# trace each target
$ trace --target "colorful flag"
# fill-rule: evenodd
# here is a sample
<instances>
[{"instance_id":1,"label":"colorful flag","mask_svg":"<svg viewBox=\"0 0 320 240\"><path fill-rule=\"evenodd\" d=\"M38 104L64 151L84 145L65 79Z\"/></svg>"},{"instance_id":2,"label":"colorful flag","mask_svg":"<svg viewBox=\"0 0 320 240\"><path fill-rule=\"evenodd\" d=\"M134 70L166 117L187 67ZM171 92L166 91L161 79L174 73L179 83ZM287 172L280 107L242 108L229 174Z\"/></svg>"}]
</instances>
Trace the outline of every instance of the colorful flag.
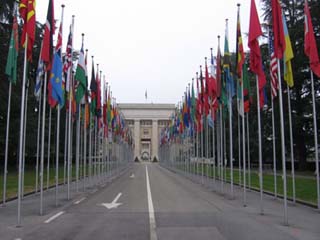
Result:
<instances>
[{"instance_id":1,"label":"colorful flag","mask_svg":"<svg viewBox=\"0 0 320 240\"><path fill-rule=\"evenodd\" d=\"M319 77L320 77L320 64L316 42L312 23L311 16L308 5L308 1L306 0L305 0L304 11L305 16L305 20L304 49L305 54L309 57L310 65L311 70Z\"/></svg>"},{"instance_id":2,"label":"colorful flag","mask_svg":"<svg viewBox=\"0 0 320 240\"><path fill-rule=\"evenodd\" d=\"M11 83L16 84L17 78L17 61L19 48L18 37L18 30L17 15L15 11L13 18L13 23L11 36L10 43L7 60L5 72L8 77L8 78Z\"/></svg>"},{"instance_id":3,"label":"colorful flag","mask_svg":"<svg viewBox=\"0 0 320 240\"><path fill-rule=\"evenodd\" d=\"M36 14L35 10L36 6L36 1L34 0L21 0L19 8L20 16L23 20L24 23L23 26L21 41L23 47L25 48L26 46L26 42L28 43L27 46L27 57L28 61L32 62L32 52L35 39L35 32Z\"/></svg>"},{"instance_id":4,"label":"colorful flag","mask_svg":"<svg viewBox=\"0 0 320 240\"><path fill-rule=\"evenodd\" d=\"M43 40L43 45L41 53L41 58L46 65L47 69L47 70L51 70L51 65L53 57L53 37L55 33L55 28L54 9L54 0L49 0L49 2L47 16L44 33Z\"/></svg>"},{"instance_id":5,"label":"colorful flag","mask_svg":"<svg viewBox=\"0 0 320 240\"><path fill-rule=\"evenodd\" d=\"M262 34L261 26L260 23L256 7L255 2L254 0L251 0L250 20L249 29L249 33L248 46L250 49L250 70L258 76L259 84L260 96L263 96L262 90L266 84L266 80L264 72L262 66L262 58L260 49L258 39Z\"/></svg>"},{"instance_id":6,"label":"colorful flag","mask_svg":"<svg viewBox=\"0 0 320 240\"><path fill-rule=\"evenodd\" d=\"M62 39L62 22L59 29L59 31L58 38L54 56L53 64L51 73L50 82L52 90L51 94L54 101L55 102L51 101L53 103L58 101L61 108L64 104L64 93L63 89L62 78L63 66L61 57ZM54 107L54 104L52 104L51 107Z\"/></svg>"},{"instance_id":7,"label":"colorful flag","mask_svg":"<svg viewBox=\"0 0 320 240\"><path fill-rule=\"evenodd\" d=\"M99 119L100 118L102 113L101 112L101 82L100 78L99 71L97 71L96 78L96 115Z\"/></svg>"},{"instance_id":8,"label":"colorful flag","mask_svg":"<svg viewBox=\"0 0 320 240\"><path fill-rule=\"evenodd\" d=\"M77 104L81 104L80 103L86 92L87 87L86 78L86 73L85 58L84 54L83 41L82 44L82 48L81 46L80 54L77 67L75 76L76 86L76 97L75 95Z\"/></svg>"},{"instance_id":9,"label":"colorful flag","mask_svg":"<svg viewBox=\"0 0 320 240\"><path fill-rule=\"evenodd\" d=\"M272 0L271 3L271 8L273 24L274 40L274 52L277 59L282 59L286 48L286 42L284 34L284 30L282 21L282 12L279 0Z\"/></svg>"},{"instance_id":10,"label":"colorful flag","mask_svg":"<svg viewBox=\"0 0 320 240\"><path fill-rule=\"evenodd\" d=\"M95 78L94 62L92 59L92 72L90 86L91 98L91 102L90 107L91 113L95 114L96 112L96 98L97 86Z\"/></svg>"},{"instance_id":11,"label":"colorful flag","mask_svg":"<svg viewBox=\"0 0 320 240\"><path fill-rule=\"evenodd\" d=\"M72 26L70 26L70 30L68 38L68 40L66 48L66 54L64 60L63 70L64 74L64 83L66 92L69 92L70 88L71 69L72 65L72 37L73 39L72 32Z\"/></svg>"},{"instance_id":12,"label":"colorful flag","mask_svg":"<svg viewBox=\"0 0 320 240\"><path fill-rule=\"evenodd\" d=\"M241 30L240 19L240 9L238 9L237 18L237 34L236 38L237 42L236 47L236 59L237 73L238 79L240 79L241 81L242 77L243 65L245 61L245 57L243 45Z\"/></svg>"},{"instance_id":13,"label":"colorful flag","mask_svg":"<svg viewBox=\"0 0 320 240\"><path fill-rule=\"evenodd\" d=\"M251 99L251 92L249 79L248 72L248 68L246 63L244 63L243 68L243 89L244 107L244 112L248 113L250 111Z\"/></svg>"},{"instance_id":14,"label":"colorful flag","mask_svg":"<svg viewBox=\"0 0 320 240\"><path fill-rule=\"evenodd\" d=\"M221 55L220 44L220 40L218 43L217 57L216 66L216 92L217 98L220 98L221 94Z\"/></svg>"},{"instance_id":15,"label":"colorful flag","mask_svg":"<svg viewBox=\"0 0 320 240\"><path fill-rule=\"evenodd\" d=\"M291 64L291 60L294 57L290 39L288 30L286 22L284 15L283 16L283 25L285 37L286 46L283 57L284 63L284 79L288 85L289 87L293 87L294 84L292 67Z\"/></svg>"},{"instance_id":16,"label":"colorful flag","mask_svg":"<svg viewBox=\"0 0 320 240\"><path fill-rule=\"evenodd\" d=\"M228 25L228 21L226 21L225 37L224 50L223 66L225 82L226 86L226 93L228 97L225 102L229 101L235 94L234 84L232 76L230 72L231 64L231 55L229 49L229 42Z\"/></svg>"},{"instance_id":17,"label":"colorful flag","mask_svg":"<svg viewBox=\"0 0 320 240\"><path fill-rule=\"evenodd\" d=\"M272 100L276 97L277 97L278 85L278 69L277 58L276 58L273 46L273 38L272 33L273 32L269 31L269 46L270 64L270 82L271 86Z\"/></svg>"}]
</instances>

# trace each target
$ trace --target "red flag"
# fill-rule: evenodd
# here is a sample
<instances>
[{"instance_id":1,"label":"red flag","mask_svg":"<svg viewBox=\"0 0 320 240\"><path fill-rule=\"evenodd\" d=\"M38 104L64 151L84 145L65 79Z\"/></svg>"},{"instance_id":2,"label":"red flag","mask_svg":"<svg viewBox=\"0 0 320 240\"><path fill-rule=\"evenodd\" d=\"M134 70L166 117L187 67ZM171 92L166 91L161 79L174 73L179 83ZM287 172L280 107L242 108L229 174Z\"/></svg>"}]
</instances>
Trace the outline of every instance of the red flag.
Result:
<instances>
[{"instance_id":1,"label":"red flag","mask_svg":"<svg viewBox=\"0 0 320 240\"><path fill-rule=\"evenodd\" d=\"M286 46L282 18L282 10L280 5L279 0L273 0L271 1L272 13L273 26L274 38L274 52L277 59L281 59L283 58L283 54L285 50Z\"/></svg>"},{"instance_id":2,"label":"red flag","mask_svg":"<svg viewBox=\"0 0 320 240\"><path fill-rule=\"evenodd\" d=\"M262 68L262 59L258 39L262 34L261 26L260 23L256 7L255 2L254 0L251 0L250 22L249 27L249 33L248 46L250 49L250 70L257 75L258 75L259 81L259 87L260 91L265 86L266 82L266 78L264 72Z\"/></svg>"},{"instance_id":3,"label":"red flag","mask_svg":"<svg viewBox=\"0 0 320 240\"><path fill-rule=\"evenodd\" d=\"M54 0L50 0L49 3L48 8L47 17L44 34L43 39L43 48L41 54L41 58L46 65L48 70L52 69L51 68L52 59L53 53L53 37L55 33L55 29L54 10Z\"/></svg>"},{"instance_id":4,"label":"red flag","mask_svg":"<svg viewBox=\"0 0 320 240\"><path fill-rule=\"evenodd\" d=\"M24 22L23 27L21 41L21 42L24 48L25 47L27 38L28 36L27 53L27 59L32 62L32 51L35 39L35 20L36 22L35 16L36 18L35 9L36 1L34 0L21 0L20 3L19 9L20 15Z\"/></svg>"},{"instance_id":5,"label":"red flag","mask_svg":"<svg viewBox=\"0 0 320 240\"><path fill-rule=\"evenodd\" d=\"M307 0L305 0L304 10L305 16L305 33L304 46L304 50L305 54L309 57L310 65L311 70L319 77L320 77L320 65L317 47L316 44L313 27L311 19L311 15L309 9Z\"/></svg>"}]
</instances>

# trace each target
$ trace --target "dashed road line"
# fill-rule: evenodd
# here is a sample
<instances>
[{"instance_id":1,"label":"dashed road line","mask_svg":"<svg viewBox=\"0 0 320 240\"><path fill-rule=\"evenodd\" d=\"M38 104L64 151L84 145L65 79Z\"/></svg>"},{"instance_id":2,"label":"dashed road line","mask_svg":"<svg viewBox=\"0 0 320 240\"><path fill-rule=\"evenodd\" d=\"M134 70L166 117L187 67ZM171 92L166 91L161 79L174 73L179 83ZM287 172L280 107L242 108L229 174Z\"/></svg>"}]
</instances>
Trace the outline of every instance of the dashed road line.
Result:
<instances>
[{"instance_id":1,"label":"dashed road line","mask_svg":"<svg viewBox=\"0 0 320 240\"><path fill-rule=\"evenodd\" d=\"M62 211L58 213L51 217L45 221L44 222L44 223L48 223L47 224L51 222L66 212Z\"/></svg>"},{"instance_id":2,"label":"dashed road line","mask_svg":"<svg viewBox=\"0 0 320 240\"><path fill-rule=\"evenodd\" d=\"M75 205L78 205L79 204L87 198L84 197L74 202Z\"/></svg>"}]
</instances>

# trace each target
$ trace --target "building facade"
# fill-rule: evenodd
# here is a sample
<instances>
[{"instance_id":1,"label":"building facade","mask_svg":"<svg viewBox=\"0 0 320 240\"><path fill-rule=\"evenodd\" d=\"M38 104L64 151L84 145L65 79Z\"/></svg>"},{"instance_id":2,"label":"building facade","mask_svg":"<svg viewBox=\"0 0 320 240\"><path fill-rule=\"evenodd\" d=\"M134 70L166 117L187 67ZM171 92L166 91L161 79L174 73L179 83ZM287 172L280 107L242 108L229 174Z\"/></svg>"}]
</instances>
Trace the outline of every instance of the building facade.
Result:
<instances>
[{"instance_id":1,"label":"building facade","mask_svg":"<svg viewBox=\"0 0 320 240\"><path fill-rule=\"evenodd\" d=\"M125 119L133 134L134 144L134 158L144 161L151 161L155 158L159 160L158 155L159 143L161 130L167 126L169 122L171 116L175 110L175 104L141 104L118 104L118 108L123 115Z\"/></svg>"}]
</instances>

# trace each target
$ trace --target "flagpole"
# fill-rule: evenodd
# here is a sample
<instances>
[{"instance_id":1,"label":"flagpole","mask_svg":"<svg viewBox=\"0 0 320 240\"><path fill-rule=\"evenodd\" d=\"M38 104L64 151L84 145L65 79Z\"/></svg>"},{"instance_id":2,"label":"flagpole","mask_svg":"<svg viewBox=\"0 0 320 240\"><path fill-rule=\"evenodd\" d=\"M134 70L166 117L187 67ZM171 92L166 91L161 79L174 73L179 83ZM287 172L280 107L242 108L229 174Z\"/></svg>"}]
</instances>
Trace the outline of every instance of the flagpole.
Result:
<instances>
[{"instance_id":1,"label":"flagpole","mask_svg":"<svg viewBox=\"0 0 320 240\"><path fill-rule=\"evenodd\" d=\"M50 156L51 148L50 150L51 144L51 130L52 122L51 124L52 120L52 109L53 108L49 107L49 118L48 123L49 121L48 134L48 141L47 158L47 185L47 189L49 189L49 185L50 171Z\"/></svg>"},{"instance_id":2,"label":"flagpole","mask_svg":"<svg viewBox=\"0 0 320 240\"><path fill-rule=\"evenodd\" d=\"M67 161L68 149L67 151L68 147L68 113L66 110L65 121L65 133L64 138L65 136L64 152L64 171L63 182L65 186L66 183L66 175Z\"/></svg>"},{"instance_id":3,"label":"flagpole","mask_svg":"<svg viewBox=\"0 0 320 240\"><path fill-rule=\"evenodd\" d=\"M60 147L59 149L60 141L60 118L61 108L59 103L58 102L57 109L57 124L56 143L56 173L55 180L56 184L55 189L55 205L58 206L58 194L59 176L59 165ZM63 3L61 6L62 10L61 15L61 26L63 26L64 10L65 5ZM63 36L63 28L61 28L61 36Z\"/></svg>"},{"instance_id":4,"label":"flagpole","mask_svg":"<svg viewBox=\"0 0 320 240\"><path fill-rule=\"evenodd\" d=\"M41 90L42 84L41 84L39 96L38 116L38 121L37 138L37 145L36 162L36 177L35 181L36 181L35 191L37 194L38 190L38 185L39 179L38 181L39 169L39 160L40 142L41 124L41 114L42 98L42 94Z\"/></svg>"},{"instance_id":5,"label":"flagpole","mask_svg":"<svg viewBox=\"0 0 320 240\"><path fill-rule=\"evenodd\" d=\"M279 91L279 95L280 115L280 120L281 140L282 159L282 163L283 175L282 174L283 181L283 190L284 210L284 224L287 225L288 225L288 217L287 210L288 212L287 205L287 190L286 171L286 164L285 145L284 125L283 108L282 89L281 78L280 65L280 61L281 60L277 59L278 71Z\"/></svg>"},{"instance_id":6,"label":"flagpole","mask_svg":"<svg viewBox=\"0 0 320 240\"><path fill-rule=\"evenodd\" d=\"M81 110L80 105L79 103L77 107L78 109L77 121L76 126L77 130L76 135L77 136L76 139L76 192L80 191L79 190L78 188L79 176L79 166L80 144L80 120Z\"/></svg>"},{"instance_id":7,"label":"flagpole","mask_svg":"<svg viewBox=\"0 0 320 240\"><path fill-rule=\"evenodd\" d=\"M7 180L7 176L8 170L7 172L8 158L8 148L10 124L10 120L11 102L12 87L12 83L10 80L9 82L9 92L8 101L7 120L6 134L5 153L5 160L4 169L3 188L3 207L6 203L6 192Z\"/></svg>"},{"instance_id":8,"label":"flagpole","mask_svg":"<svg viewBox=\"0 0 320 240\"><path fill-rule=\"evenodd\" d=\"M223 125L224 127L223 120L222 106L220 103L220 171L221 189L221 193L223 194L224 187L223 178L223 171L224 153L224 149L223 132Z\"/></svg>"},{"instance_id":9,"label":"flagpole","mask_svg":"<svg viewBox=\"0 0 320 240\"><path fill-rule=\"evenodd\" d=\"M72 109L71 93L72 91L72 65L73 49L71 49L71 68L69 69L70 73L69 86L69 103L68 122L68 153L67 172L67 199L70 200L70 177L71 151L71 123L72 113L71 115ZM73 14L72 19L72 47L73 45L73 40L74 24L74 20L75 16Z\"/></svg>"},{"instance_id":10,"label":"flagpole","mask_svg":"<svg viewBox=\"0 0 320 240\"><path fill-rule=\"evenodd\" d=\"M251 171L250 154L250 142L249 125L249 113L247 113L247 119L246 117L247 125L247 147L248 157L247 155L248 159L248 186L250 190L251 188Z\"/></svg>"},{"instance_id":11,"label":"flagpole","mask_svg":"<svg viewBox=\"0 0 320 240\"><path fill-rule=\"evenodd\" d=\"M277 172L276 161L276 150L275 133L275 127L274 110L274 104L273 102L274 100L272 95L272 91L271 93L271 99L272 117L272 129L273 151L273 163L274 181L274 197L277 198L277 175L276 170Z\"/></svg>"},{"instance_id":12,"label":"flagpole","mask_svg":"<svg viewBox=\"0 0 320 240\"><path fill-rule=\"evenodd\" d=\"M44 149L45 131L45 122L46 104L46 97L47 79L47 72L45 69L45 74L43 91L42 116L42 121L41 140L41 149L40 168L40 214L42 217L43 213L43 179L44 161Z\"/></svg>"},{"instance_id":13,"label":"flagpole","mask_svg":"<svg viewBox=\"0 0 320 240\"><path fill-rule=\"evenodd\" d=\"M212 130L212 136L213 136L212 140L213 156L213 176L214 188L216 184L216 168L215 170L216 166L215 161L216 161L215 146L215 126L216 122L214 122ZM212 110L214 111L213 108Z\"/></svg>"},{"instance_id":14,"label":"flagpole","mask_svg":"<svg viewBox=\"0 0 320 240\"><path fill-rule=\"evenodd\" d=\"M83 142L83 161L84 165L83 172L83 182L84 180L83 186L83 190L85 190L86 175L86 171L87 163L86 165L87 157L87 124L86 122L87 120L85 115L84 118L84 123L83 136L84 134L83 139L84 137ZM86 107L87 103L85 103L85 114L86 116Z\"/></svg>"},{"instance_id":15,"label":"flagpole","mask_svg":"<svg viewBox=\"0 0 320 240\"><path fill-rule=\"evenodd\" d=\"M239 176L238 175L239 181L239 186L241 186L242 181L241 172L242 168L241 167L241 132L240 115L239 113L237 117L238 123L238 166L239 164L238 168Z\"/></svg>"},{"instance_id":16,"label":"flagpole","mask_svg":"<svg viewBox=\"0 0 320 240\"><path fill-rule=\"evenodd\" d=\"M25 52L24 55L24 66L23 77L22 88L21 105L20 116L21 114L20 121L20 129L19 150L19 166L18 187L18 198L17 219L17 226L20 227L21 225L21 193L22 185L21 187L22 181L22 165L23 139L24 119L25 118L24 114L25 94L26 77L27 73L26 71L27 69L27 56L28 38L28 34L26 34Z\"/></svg>"},{"instance_id":17,"label":"flagpole","mask_svg":"<svg viewBox=\"0 0 320 240\"><path fill-rule=\"evenodd\" d=\"M263 181L262 162L262 147L261 132L261 128L260 103L260 95L259 82L258 75L256 75L257 93L257 106L258 124L258 129L259 147L259 176L260 194L260 214L262 215L264 214L263 203Z\"/></svg>"},{"instance_id":18,"label":"flagpole","mask_svg":"<svg viewBox=\"0 0 320 240\"><path fill-rule=\"evenodd\" d=\"M316 173L317 191L317 205L318 211L320 208L320 192L319 173L319 167L318 148L318 141L317 130L316 105L315 99L314 82L314 78L312 70L310 68L311 80L311 84L312 90L311 88L312 93L313 111L313 118L314 132L315 150L315 157Z\"/></svg>"},{"instance_id":19,"label":"flagpole","mask_svg":"<svg viewBox=\"0 0 320 240\"><path fill-rule=\"evenodd\" d=\"M229 126L229 151L230 157L229 155L230 161L230 168L231 192L231 196L232 200L234 198L233 173L233 137L232 120L232 98L231 87L229 90Z\"/></svg>"},{"instance_id":20,"label":"flagpole","mask_svg":"<svg viewBox=\"0 0 320 240\"><path fill-rule=\"evenodd\" d=\"M290 142L291 160L291 169L292 181L292 185L293 203L297 202L296 201L296 195L295 178L295 169L294 158L293 141L292 123L292 118L291 105L290 90L288 84L287 87L288 105L289 124Z\"/></svg>"},{"instance_id":21,"label":"flagpole","mask_svg":"<svg viewBox=\"0 0 320 240\"><path fill-rule=\"evenodd\" d=\"M246 155L245 130L245 120L244 101L244 85L243 76L242 74L241 91L241 98L242 105L241 103L242 119L242 143L243 153L242 151L243 157L243 205L245 208L247 203L246 196L246 159Z\"/></svg>"},{"instance_id":22,"label":"flagpole","mask_svg":"<svg viewBox=\"0 0 320 240\"><path fill-rule=\"evenodd\" d=\"M24 188L25 170L25 151L26 133L27 116L28 102L28 96L29 84L29 80L27 77L26 82L26 88L25 105L25 110L24 108L25 114L24 125L23 146L23 157L22 174L22 199L24 196Z\"/></svg>"}]
</instances>

